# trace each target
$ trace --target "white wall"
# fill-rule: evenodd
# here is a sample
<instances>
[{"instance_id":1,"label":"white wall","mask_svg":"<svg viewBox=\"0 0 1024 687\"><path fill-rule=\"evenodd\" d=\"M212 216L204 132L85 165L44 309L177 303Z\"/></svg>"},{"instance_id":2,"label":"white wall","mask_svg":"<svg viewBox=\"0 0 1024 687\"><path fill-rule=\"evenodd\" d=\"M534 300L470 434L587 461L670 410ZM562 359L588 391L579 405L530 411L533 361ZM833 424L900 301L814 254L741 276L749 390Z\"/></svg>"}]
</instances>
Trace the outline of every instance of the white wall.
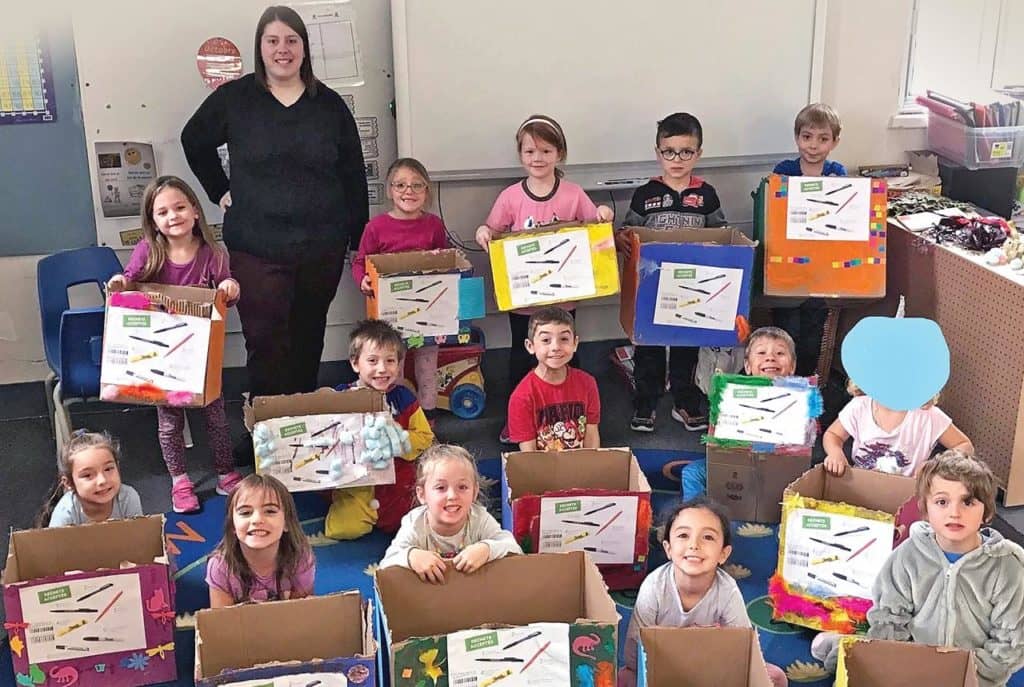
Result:
<instances>
[{"instance_id":1,"label":"white wall","mask_svg":"<svg viewBox=\"0 0 1024 687\"><path fill-rule=\"evenodd\" d=\"M843 119L842 141L834 157L850 168L860 165L901 162L905 151L924 147L924 129L889 129L890 118L898 109L900 84L904 73L912 6L911 0L830 0L828 11L822 99L836 106ZM0 373L0 384L43 379L48 369L43 355L35 283L35 265L39 257L0 258ZM467 183L450 181L441 187L441 209L449 229L468 240L489 210L495 196L506 182ZM766 169L715 169L707 170L708 179L717 188L728 218L743 229L749 226L752 207L750 193ZM341 290L331 309L323 359L336 360L345 357L347 330L362 314L362 303L346 270ZM582 304L579 311L579 328L584 341L622 337L616 297ZM505 314L495 312L491 301L491 314L481 324L492 348L510 345ZM231 318L224 365L244 365L244 348L235 314ZM619 217L624 216L630 195L626 190L616 194ZM479 253L472 255L479 274L488 273ZM700 113L699 103L680 102L680 107ZM595 194L595 203L610 203L607 194ZM656 118L668 113L651 113L651 129Z\"/></svg>"}]
</instances>

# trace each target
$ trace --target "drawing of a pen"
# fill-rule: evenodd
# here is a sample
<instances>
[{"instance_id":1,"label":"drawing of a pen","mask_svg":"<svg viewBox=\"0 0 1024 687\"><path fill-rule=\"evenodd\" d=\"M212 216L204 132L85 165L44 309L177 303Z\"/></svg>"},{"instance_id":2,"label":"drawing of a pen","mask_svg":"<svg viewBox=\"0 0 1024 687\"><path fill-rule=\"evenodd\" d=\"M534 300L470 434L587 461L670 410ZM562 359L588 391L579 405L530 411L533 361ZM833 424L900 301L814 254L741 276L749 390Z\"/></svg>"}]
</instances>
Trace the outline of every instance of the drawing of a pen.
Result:
<instances>
[{"instance_id":1,"label":"drawing of a pen","mask_svg":"<svg viewBox=\"0 0 1024 687\"><path fill-rule=\"evenodd\" d=\"M50 613L93 613L98 612L99 609L89 608L77 608L75 609L50 609Z\"/></svg>"},{"instance_id":2,"label":"drawing of a pen","mask_svg":"<svg viewBox=\"0 0 1024 687\"><path fill-rule=\"evenodd\" d=\"M831 190L825 193L826 197L833 194L851 187L853 183L848 183L844 185Z\"/></svg>"},{"instance_id":3,"label":"drawing of a pen","mask_svg":"<svg viewBox=\"0 0 1024 687\"><path fill-rule=\"evenodd\" d=\"M544 251L542 255L546 255L551 253L568 243L570 240L569 238L565 238L553 246Z\"/></svg>"},{"instance_id":4,"label":"drawing of a pen","mask_svg":"<svg viewBox=\"0 0 1024 687\"><path fill-rule=\"evenodd\" d=\"M477 658L473 660L480 662L493 662L497 663L504 662L512 662L521 663L525 661L525 659L518 657L505 657L501 658Z\"/></svg>"},{"instance_id":5,"label":"drawing of a pen","mask_svg":"<svg viewBox=\"0 0 1024 687\"><path fill-rule=\"evenodd\" d=\"M813 537L809 537L810 540L820 544L832 547L849 552L851 549L843 545L834 542L830 542Z\"/></svg>"},{"instance_id":6,"label":"drawing of a pen","mask_svg":"<svg viewBox=\"0 0 1024 687\"><path fill-rule=\"evenodd\" d=\"M687 285L678 284L677 286L682 289L704 294L708 296L711 292L707 290L693 287L685 286Z\"/></svg>"},{"instance_id":7,"label":"drawing of a pen","mask_svg":"<svg viewBox=\"0 0 1024 687\"><path fill-rule=\"evenodd\" d=\"M528 634L520 638L509 643L502 647L502 651L505 651L517 645L541 635L543 633L540 631L536 631Z\"/></svg>"},{"instance_id":8,"label":"drawing of a pen","mask_svg":"<svg viewBox=\"0 0 1024 687\"><path fill-rule=\"evenodd\" d=\"M131 370L125 370L125 375L136 378L145 383L152 384L154 383L154 380L139 374Z\"/></svg>"},{"instance_id":9,"label":"drawing of a pen","mask_svg":"<svg viewBox=\"0 0 1024 687\"><path fill-rule=\"evenodd\" d=\"M710 277L699 280L697 283L701 284L705 283L726 277L727 275L723 273Z\"/></svg>"},{"instance_id":10,"label":"drawing of a pen","mask_svg":"<svg viewBox=\"0 0 1024 687\"><path fill-rule=\"evenodd\" d=\"M857 528L837 533L832 536L836 537L863 532L871 529L867 526L857 527Z\"/></svg>"},{"instance_id":11,"label":"drawing of a pen","mask_svg":"<svg viewBox=\"0 0 1024 687\"><path fill-rule=\"evenodd\" d=\"M773 419L777 418L781 415L787 411L797 403L797 399L795 399L774 414Z\"/></svg>"},{"instance_id":12,"label":"drawing of a pen","mask_svg":"<svg viewBox=\"0 0 1024 687\"><path fill-rule=\"evenodd\" d=\"M109 582L102 585L93 591L89 592L78 598L75 600L78 602L84 601L94 595L113 587L113 582Z\"/></svg>"},{"instance_id":13,"label":"drawing of a pen","mask_svg":"<svg viewBox=\"0 0 1024 687\"><path fill-rule=\"evenodd\" d=\"M443 283L443 280L438 280L430 284L422 287L416 290L417 294L435 287Z\"/></svg>"},{"instance_id":14,"label":"drawing of a pen","mask_svg":"<svg viewBox=\"0 0 1024 687\"><path fill-rule=\"evenodd\" d=\"M185 381L181 378L167 372L159 369L150 368L150 372L163 377L176 381Z\"/></svg>"},{"instance_id":15,"label":"drawing of a pen","mask_svg":"<svg viewBox=\"0 0 1024 687\"><path fill-rule=\"evenodd\" d=\"M569 524L573 524L577 525L595 527L600 527L601 523L594 522L590 521L583 521L563 519L561 522Z\"/></svg>"},{"instance_id":16,"label":"drawing of a pen","mask_svg":"<svg viewBox=\"0 0 1024 687\"><path fill-rule=\"evenodd\" d=\"M527 264L558 264L560 261L556 259L548 259L546 260L529 260L523 261Z\"/></svg>"},{"instance_id":17,"label":"drawing of a pen","mask_svg":"<svg viewBox=\"0 0 1024 687\"><path fill-rule=\"evenodd\" d=\"M616 502L610 502L599 507L595 508L583 513L584 516L589 516L596 513L609 508L616 506Z\"/></svg>"},{"instance_id":18,"label":"drawing of a pen","mask_svg":"<svg viewBox=\"0 0 1024 687\"><path fill-rule=\"evenodd\" d=\"M413 302L424 303L428 303L430 299L422 298L399 297L394 300L401 301Z\"/></svg>"},{"instance_id":19,"label":"drawing of a pen","mask_svg":"<svg viewBox=\"0 0 1024 687\"><path fill-rule=\"evenodd\" d=\"M162 333L173 330L179 328L187 326L189 324L186 322L179 322L179 323L154 330L153 333L157 334Z\"/></svg>"},{"instance_id":20,"label":"drawing of a pen","mask_svg":"<svg viewBox=\"0 0 1024 687\"><path fill-rule=\"evenodd\" d=\"M128 335L128 338L150 344L155 345L166 348L170 346L166 343L161 341L150 339L145 338L133 335Z\"/></svg>"},{"instance_id":21,"label":"drawing of a pen","mask_svg":"<svg viewBox=\"0 0 1024 687\"><path fill-rule=\"evenodd\" d=\"M611 551L595 547L588 546L584 546L582 549L589 552L606 554L611 555L614 553Z\"/></svg>"}]
</instances>

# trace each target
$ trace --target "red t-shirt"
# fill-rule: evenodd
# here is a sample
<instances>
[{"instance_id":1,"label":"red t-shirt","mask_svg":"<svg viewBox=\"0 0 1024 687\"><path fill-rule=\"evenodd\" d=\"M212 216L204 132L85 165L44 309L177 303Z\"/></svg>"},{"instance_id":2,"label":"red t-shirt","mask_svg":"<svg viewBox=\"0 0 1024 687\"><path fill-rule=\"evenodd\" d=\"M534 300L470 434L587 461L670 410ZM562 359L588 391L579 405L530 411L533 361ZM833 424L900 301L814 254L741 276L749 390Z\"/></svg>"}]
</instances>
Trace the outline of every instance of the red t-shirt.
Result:
<instances>
[{"instance_id":1,"label":"red t-shirt","mask_svg":"<svg viewBox=\"0 0 1024 687\"><path fill-rule=\"evenodd\" d=\"M582 447L587 425L599 424L600 418L600 400L596 380L586 372L570 367L566 379L560 384L552 384L543 380L533 371L526 375L513 392L509 400L508 419L509 433L511 440L517 443L536 440L538 450L554 451Z\"/></svg>"}]
</instances>

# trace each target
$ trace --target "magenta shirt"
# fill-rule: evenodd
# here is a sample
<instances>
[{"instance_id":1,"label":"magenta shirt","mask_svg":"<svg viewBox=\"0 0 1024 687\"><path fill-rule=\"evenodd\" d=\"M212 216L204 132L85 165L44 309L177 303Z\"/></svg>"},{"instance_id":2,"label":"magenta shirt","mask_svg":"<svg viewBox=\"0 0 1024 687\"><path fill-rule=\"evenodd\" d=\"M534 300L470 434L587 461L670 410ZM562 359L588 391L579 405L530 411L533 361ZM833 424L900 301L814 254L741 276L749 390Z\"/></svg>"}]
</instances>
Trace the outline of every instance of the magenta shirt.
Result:
<instances>
[{"instance_id":1,"label":"magenta shirt","mask_svg":"<svg viewBox=\"0 0 1024 687\"><path fill-rule=\"evenodd\" d=\"M180 286L191 286L209 288L214 288L225 279L231 278L229 258L227 251L214 251L209 244L203 243L192 260L184 264L177 264L167 259L160 271L148 282ZM125 279L136 282L145 265L149 252L149 244L145 241L140 241L135 247L124 271ZM233 300L226 305L234 305Z\"/></svg>"},{"instance_id":2,"label":"magenta shirt","mask_svg":"<svg viewBox=\"0 0 1024 687\"><path fill-rule=\"evenodd\" d=\"M280 600L283 592L297 590L306 594L312 593L315 579L315 559L312 554L300 565L294 578L282 577L279 590L275 576L264 577L256 576L247 598L242 597L242 585L240 579L229 574L227 565L221 556L215 552L208 560L206 578L208 586L230 594L236 603Z\"/></svg>"},{"instance_id":3,"label":"magenta shirt","mask_svg":"<svg viewBox=\"0 0 1024 687\"><path fill-rule=\"evenodd\" d=\"M353 260L352 275L358 287L366 274L365 258L371 255L422 250L444 249L450 247L444 224L439 217L430 213L425 213L415 219L396 219L386 212L371 219L365 227L356 256Z\"/></svg>"}]
</instances>

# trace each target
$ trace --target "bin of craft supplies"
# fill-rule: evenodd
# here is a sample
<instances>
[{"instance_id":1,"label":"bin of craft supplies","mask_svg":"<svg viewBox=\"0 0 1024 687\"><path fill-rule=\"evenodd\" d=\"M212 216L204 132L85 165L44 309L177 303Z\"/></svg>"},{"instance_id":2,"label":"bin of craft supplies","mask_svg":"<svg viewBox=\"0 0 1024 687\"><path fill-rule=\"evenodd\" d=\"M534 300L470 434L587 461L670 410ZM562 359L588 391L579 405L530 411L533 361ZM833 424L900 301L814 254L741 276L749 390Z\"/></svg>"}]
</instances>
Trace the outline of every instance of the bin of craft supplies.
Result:
<instances>
[{"instance_id":1,"label":"bin of craft supplies","mask_svg":"<svg viewBox=\"0 0 1024 687\"><path fill-rule=\"evenodd\" d=\"M641 628L638 649L637 687L677 687L682 684L688 687L770 687L771 683L759 644L757 632L752 628L722 627L711 628L697 627L676 628L660 627Z\"/></svg>"},{"instance_id":2,"label":"bin of craft supplies","mask_svg":"<svg viewBox=\"0 0 1024 687\"><path fill-rule=\"evenodd\" d=\"M927 685L931 687L977 687L978 681L975 662L971 651L947 646L935 646L916 643L864 638L859 636L847 636L840 639L839 652L834 687L891 687L895 685Z\"/></svg>"},{"instance_id":3,"label":"bin of craft supplies","mask_svg":"<svg viewBox=\"0 0 1024 687\"><path fill-rule=\"evenodd\" d=\"M3 579L7 633L15 677L19 685L76 685L80 687L130 687L176 681L174 588L163 536L164 520L162 514L86 525L12 532Z\"/></svg>"},{"instance_id":4,"label":"bin of craft supplies","mask_svg":"<svg viewBox=\"0 0 1024 687\"><path fill-rule=\"evenodd\" d=\"M199 610L196 615L195 644L195 683L197 687L282 687L315 685L319 687L376 687L376 645L372 632L372 604L362 601L358 590L299 599Z\"/></svg>"},{"instance_id":5,"label":"bin of craft supplies","mask_svg":"<svg viewBox=\"0 0 1024 687\"><path fill-rule=\"evenodd\" d=\"M839 478L830 474L819 464L793 482L784 492L777 569L769 582L769 594L773 609L773 619L811 628L849 634L866 629L866 614L871 605L871 589L876 577L894 545L897 524L908 525L902 512L904 505L915 497L915 479L907 477L851 467Z\"/></svg>"},{"instance_id":6,"label":"bin of craft supplies","mask_svg":"<svg viewBox=\"0 0 1024 687\"><path fill-rule=\"evenodd\" d=\"M1009 167L1020 168L1024 163L1024 126L972 127L929 110L927 133L927 147L952 162L972 170L997 167Z\"/></svg>"},{"instance_id":7,"label":"bin of craft supplies","mask_svg":"<svg viewBox=\"0 0 1024 687\"><path fill-rule=\"evenodd\" d=\"M735 228L699 229L658 229L638 227L625 227L630 233L631 252L623 267L620 313L620 321L627 336L634 344L678 346L736 346L741 344L740 330L748 331L753 261L757 244Z\"/></svg>"},{"instance_id":8,"label":"bin of craft supplies","mask_svg":"<svg viewBox=\"0 0 1024 687\"><path fill-rule=\"evenodd\" d=\"M532 306L577 301L615 294L619 291L619 273L611 223L553 225L531 230L503 233L490 242L489 252L497 306L503 311Z\"/></svg>"},{"instance_id":9,"label":"bin of craft supplies","mask_svg":"<svg viewBox=\"0 0 1024 687\"><path fill-rule=\"evenodd\" d=\"M596 567L582 551L558 554L514 555L491 562L469 575L460 573L448 564L443 585L423 584L412 570L396 566L375 571L379 670L390 675L392 687L412 687L435 684L492 686L506 680L513 684L535 684L529 672L536 672L538 683L573 687L614 686L616 682L618 612Z\"/></svg>"},{"instance_id":10,"label":"bin of craft supplies","mask_svg":"<svg viewBox=\"0 0 1024 687\"><path fill-rule=\"evenodd\" d=\"M217 399L221 393L226 308L223 295L218 290L157 284L142 284L137 291L117 292L107 294L101 366L101 398L106 401L187 407L201 407Z\"/></svg>"},{"instance_id":11,"label":"bin of craft supplies","mask_svg":"<svg viewBox=\"0 0 1024 687\"><path fill-rule=\"evenodd\" d=\"M503 454L501 476L502 526L513 533L525 553L550 553L568 551L585 551L596 563L610 589L636 589L646 575L649 551L649 533L652 519L651 487L629 448L605 448L601 449L576 449L548 452L512 452Z\"/></svg>"},{"instance_id":12,"label":"bin of craft supplies","mask_svg":"<svg viewBox=\"0 0 1024 687\"><path fill-rule=\"evenodd\" d=\"M311 393L256 397L243 410L245 424L252 434L257 472L274 475L291 491L296 492L395 483L393 456L408 452L408 434L392 422L390 410L382 393L366 388L341 391L324 388Z\"/></svg>"},{"instance_id":13,"label":"bin of craft supplies","mask_svg":"<svg viewBox=\"0 0 1024 687\"><path fill-rule=\"evenodd\" d=\"M402 335L410 347L441 343L461 333L469 334L469 320L485 317L483 278L472 278L472 266L461 251L456 249L429 250L367 256L366 262L367 273L370 278L373 295L366 298L367 317L383 320L393 325Z\"/></svg>"}]
</instances>

